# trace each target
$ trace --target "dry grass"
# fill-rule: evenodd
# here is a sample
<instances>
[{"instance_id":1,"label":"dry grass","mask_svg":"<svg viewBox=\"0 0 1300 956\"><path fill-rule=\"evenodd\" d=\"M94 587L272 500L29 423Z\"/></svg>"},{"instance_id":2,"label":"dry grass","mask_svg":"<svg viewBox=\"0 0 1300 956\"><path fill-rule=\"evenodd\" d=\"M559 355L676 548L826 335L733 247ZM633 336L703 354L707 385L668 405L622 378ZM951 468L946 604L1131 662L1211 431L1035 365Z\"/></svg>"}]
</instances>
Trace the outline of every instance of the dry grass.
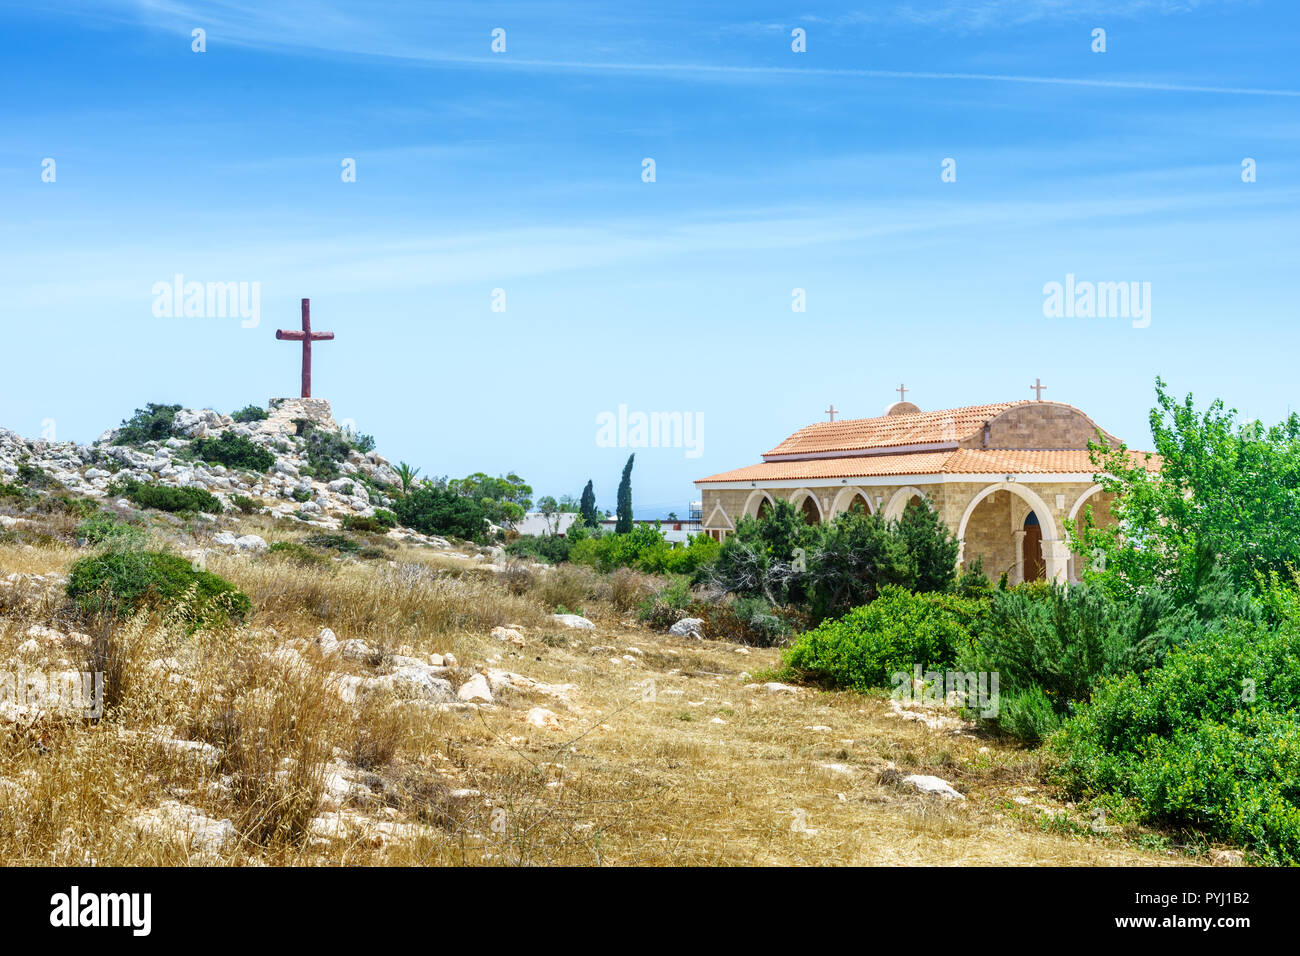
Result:
<instances>
[{"instance_id":1,"label":"dry grass","mask_svg":"<svg viewBox=\"0 0 1300 956\"><path fill-rule=\"evenodd\" d=\"M643 580L608 582L577 567L534 575L523 587L463 558L401 546L390 561L347 561L316 569L264 558L215 556L206 565L247 591L258 611L248 627L189 636L163 618L98 623L75 620L57 588L0 588L0 661L14 658L31 624L86 630L90 644L42 648L46 665L87 663L109 673L109 709L99 722L49 721L33 727L10 726L0 743L0 862L23 864L611 864L714 865L725 864L1186 864L1190 858L1137 850L1127 836L1093 834L1042 788L1037 756L973 737L945 735L897 718L879 698L804 690L793 696L745 688L745 673L776 663L777 650L681 640L648 631L621 615L651 586ZM459 665L448 675L457 686L481 665L521 674L552 687L500 691L492 707L443 707L382 697L346 704L336 690L341 674L375 674L365 662L323 659L310 642L323 625L390 655L455 654ZM172 799L235 825L237 838L219 851L204 852L186 840L141 830L136 815ZM0 575L63 572L81 552L57 541L42 547L0 544ZM885 761L899 771L941 775L968 796L964 803L942 803L901 790ZM561 629L548 616L557 604L585 609L599 625L595 631ZM301 532L266 519L244 519L238 530L291 541ZM493 640L492 626L521 627L525 647ZM555 713L552 726L533 726L524 716L537 706ZM339 828L323 837L312 825L325 812ZM1012 799L1019 794L1060 815L1055 820Z\"/></svg>"}]
</instances>

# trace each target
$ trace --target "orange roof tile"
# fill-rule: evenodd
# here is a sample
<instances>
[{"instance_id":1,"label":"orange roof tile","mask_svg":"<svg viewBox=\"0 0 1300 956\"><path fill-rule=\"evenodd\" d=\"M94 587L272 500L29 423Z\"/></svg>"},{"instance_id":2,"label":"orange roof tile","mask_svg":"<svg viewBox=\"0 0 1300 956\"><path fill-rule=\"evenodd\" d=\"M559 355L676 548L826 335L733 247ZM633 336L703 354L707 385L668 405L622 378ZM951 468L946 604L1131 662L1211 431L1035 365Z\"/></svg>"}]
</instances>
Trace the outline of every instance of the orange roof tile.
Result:
<instances>
[{"instance_id":1,"label":"orange roof tile","mask_svg":"<svg viewBox=\"0 0 1300 956\"><path fill-rule=\"evenodd\" d=\"M979 431L985 422L1012 407L1030 402L1023 400L914 413L879 416L872 418L816 423L801 429L763 456L808 454L964 440Z\"/></svg>"},{"instance_id":2,"label":"orange roof tile","mask_svg":"<svg viewBox=\"0 0 1300 956\"><path fill-rule=\"evenodd\" d=\"M699 479L696 484L708 483L873 477L938 474L1093 474L1096 470L1087 450L1055 450L1051 451L958 449L946 451L785 461L765 462ZM1146 452L1130 451L1129 455L1135 464L1146 463L1147 471L1159 470L1159 459L1153 454L1148 462Z\"/></svg>"}]
</instances>

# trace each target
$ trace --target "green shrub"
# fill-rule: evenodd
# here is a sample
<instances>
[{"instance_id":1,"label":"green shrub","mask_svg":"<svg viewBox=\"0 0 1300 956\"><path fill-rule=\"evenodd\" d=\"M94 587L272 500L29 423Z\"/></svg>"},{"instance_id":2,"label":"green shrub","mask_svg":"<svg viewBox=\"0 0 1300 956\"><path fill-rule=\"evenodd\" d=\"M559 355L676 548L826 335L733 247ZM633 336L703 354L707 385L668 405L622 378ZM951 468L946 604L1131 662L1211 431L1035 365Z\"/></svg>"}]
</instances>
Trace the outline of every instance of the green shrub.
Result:
<instances>
[{"instance_id":1,"label":"green shrub","mask_svg":"<svg viewBox=\"0 0 1300 956\"><path fill-rule=\"evenodd\" d=\"M305 453L310 467L314 476L323 481L335 480L340 474L340 465L347 460L353 449L352 445L344 435L338 432L324 430L309 425L303 433L305 437Z\"/></svg>"},{"instance_id":2,"label":"green shrub","mask_svg":"<svg viewBox=\"0 0 1300 956\"><path fill-rule=\"evenodd\" d=\"M692 604L687 611L687 615L701 618L704 622L703 632L710 638L755 646L775 646L784 643L796 630L791 611L769 605L764 598L757 597L739 597L729 602L718 604L699 602Z\"/></svg>"},{"instance_id":3,"label":"green shrub","mask_svg":"<svg viewBox=\"0 0 1300 956\"><path fill-rule=\"evenodd\" d=\"M448 535L472 541L480 542L486 539L488 527L482 506L473 499L430 485L424 485L397 500L393 510L401 524L425 535Z\"/></svg>"},{"instance_id":4,"label":"green shrub","mask_svg":"<svg viewBox=\"0 0 1300 956\"><path fill-rule=\"evenodd\" d=\"M219 499L205 490L193 487L170 487L157 484L140 482L134 479L128 479L110 484L109 495L122 496L139 506L163 511L184 513L201 512L220 514L224 510Z\"/></svg>"},{"instance_id":5,"label":"green shrub","mask_svg":"<svg viewBox=\"0 0 1300 956\"><path fill-rule=\"evenodd\" d=\"M957 670L999 674L1000 712L988 721L1027 742L1036 743L1080 703L1087 700L1100 677L1143 670L1158 663L1170 649L1191 633L1200 633L1204 626L1192 609L1175 607L1171 596L1154 590L1122 600L1105 588L1088 585L1037 584L993 591L979 622L975 641L960 657ZM1043 714L1043 702L1048 703L1056 719Z\"/></svg>"},{"instance_id":6,"label":"green shrub","mask_svg":"<svg viewBox=\"0 0 1300 956\"><path fill-rule=\"evenodd\" d=\"M684 577L676 577L652 595L642 600L638 610L638 618L650 626L660 629L666 629L683 617L688 616L686 612L693 602L689 579Z\"/></svg>"},{"instance_id":7,"label":"green shrub","mask_svg":"<svg viewBox=\"0 0 1300 956\"><path fill-rule=\"evenodd\" d=\"M397 523L396 517L390 512L378 508L372 516L351 515L345 516L342 520L342 526L345 530L359 532L382 534L395 527Z\"/></svg>"},{"instance_id":8,"label":"green shrub","mask_svg":"<svg viewBox=\"0 0 1300 956\"><path fill-rule=\"evenodd\" d=\"M276 457L272 452L247 438L232 431L226 431L217 437L196 439L189 444L188 451L191 456L210 463L259 472L266 472L276 463Z\"/></svg>"},{"instance_id":9,"label":"green shrub","mask_svg":"<svg viewBox=\"0 0 1300 956\"><path fill-rule=\"evenodd\" d=\"M233 420L238 423L249 423L266 420L268 418L268 414L266 410L258 406L251 404L234 412L231 416Z\"/></svg>"},{"instance_id":10,"label":"green shrub","mask_svg":"<svg viewBox=\"0 0 1300 956\"><path fill-rule=\"evenodd\" d=\"M17 467L17 478L18 482L33 490L48 490L63 487L62 483L46 473L38 467L27 462L21 462Z\"/></svg>"},{"instance_id":11,"label":"green shrub","mask_svg":"<svg viewBox=\"0 0 1300 956\"><path fill-rule=\"evenodd\" d=\"M826 621L799 636L784 655L784 665L804 678L831 686L860 690L890 686L892 675L899 672L911 673L918 663L923 671L946 669L971 645L973 627L982 608L980 602L943 593L915 594L887 584L873 603L854 609L839 619Z\"/></svg>"},{"instance_id":12,"label":"green shrub","mask_svg":"<svg viewBox=\"0 0 1300 956\"><path fill-rule=\"evenodd\" d=\"M124 617L143 608L171 609L187 601L186 616L191 628L244 620L252 610L251 600L229 582L209 572L195 569L189 561L175 555L153 551L114 549L102 554L79 559L71 568L66 594L86 613L106 613Z\"/></svg>"},{"instance_id":13,"label":"green shrub","mask_svg":"<svg viewBox=\"0 0 1300 956\"><path fill-rule=\"evenodd\" d=\"M1168 653L1161 666L1101 682L1094 695L1049 743L1062 759L1055 774L1072 794L1087 797L1112 791L1135 802L1144 821L1205 828L1211 836L1246 846L1265 863L1300 865L1300 711L1300 601L1293 595L1286 598L1287 610L1276 626L1242 621L1188 640Z\"/></svg>"},{"instance_id":14,"label":"green shrub","mask_svg":"<svg viewBox=\"0 0 1300 956\"><path fill-rule=\"evenodd\" d=\"M123 421L121 426L116 430L113 439L114 444L139 446L151 441L164 441L172 436L172 428L175 416L181 409L181 405L164 405L149 403L145 409L137 409L131 417Z\"/></svg>"},{"instance_id":15,"label":"green shrub","mask_svg":"<svg viewBox=\"0 0 1300 956\"><path fill-rule=\"evenodd\" d=\"M267 549L267 555L274 559L290 561L301 566L315 568L332 567L330 560L298 542L275 542Z\"/></svg>"},{"instance_id":16,"label":"green shrub","mask_svg":"<svg viewBox=\"0 0 1300 956\"><path fill-rule=\"evenodd\" d=\"M138 547L143 545L146 536L143 530L135 526L122 522L112 513L100 511L84 519L76 530L76 534L90 545L108 544L121 547Z\"/></svg>"},{"instance_id":17,"label":"green shrub","mask_svg":"<svg viewBox=\"0 0 1300 956\"><path fill-rule=\"evenodd\" d=\"M0 499L5 499L15 501L19 501L28 500L35 497L35 493L28 489L24 488L12 483L0 483Z\"/></svg>"},{"instance_id":18,"label":"green shrub","mask_svg":"<svg viewBox=\"0 0 1300 956\"><path fill-rule=\"evenodd\" d=\"M324 532L310 535L303 540L303 544L312 548L335 551L346 554L357 554L362 550L363 545L344 534Z\"/></svg>"},{"instance_id":19,"label":"green shrub","mask_svg":"<svg viewBox=\"0 0 1300 956\"><path fill-rule=\"evenodd\" d=\"M295 489L291 494L292 499L300 503L304 503L312 499L311 491L304 489Z\"/></svg>"},{"instance_id":20,"label":"green shrub","mask_svg":"<svg viewBox=\"0 0 1300 956\"><path fill-rule=\"evenodd\" d=\"M551 534L538 536L523 535L508 543L505 548L506 552L512 556L555 564L562 563L569 560L571 545L569 538Z\"/></svg>"},{"instance_id":21,"label":"green shrub","mask_svg":"<svg viewBox=\"0 0 1300 956\"><path fill-rule=\"evenodd\" d=\"M233 494L231 497L231 502L242 514L253 514L259 511L263 506L263 502L241 494Z\"/></svg>"}]
</instances>

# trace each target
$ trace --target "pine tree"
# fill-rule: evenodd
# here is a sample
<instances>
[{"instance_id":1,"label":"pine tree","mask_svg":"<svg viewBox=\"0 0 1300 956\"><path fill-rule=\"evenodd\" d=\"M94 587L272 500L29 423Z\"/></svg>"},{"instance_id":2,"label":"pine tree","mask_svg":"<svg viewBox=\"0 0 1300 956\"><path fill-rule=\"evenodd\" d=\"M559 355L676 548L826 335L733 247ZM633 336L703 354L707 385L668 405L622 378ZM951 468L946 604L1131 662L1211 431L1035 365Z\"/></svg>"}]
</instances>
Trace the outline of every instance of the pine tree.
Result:
<instances>
[{"instance_id":1,"label":"pine tree","mask_svg":"<svg viewBox=\"0 0 1300 956\"><path fill-rule=\"evenodd\" d=\"M596 503L592 481L589 479L581 495L579 507L580 521L591 529L597 527L599 523L599 515L596 509Z\"/></svg>"},{"instance_id":2,"label":"pine tree","mask_svg":"<svg viewBox=\"0 0 1300 956\"><path fill-rule=\"evenodd\" d=\"M633 512L630 480L635 454L633 453L628 459L622 474L617 493L617 518L615 528L615 534L626 534L631 532L633 527Z\"/></svg>"}]
</instances>

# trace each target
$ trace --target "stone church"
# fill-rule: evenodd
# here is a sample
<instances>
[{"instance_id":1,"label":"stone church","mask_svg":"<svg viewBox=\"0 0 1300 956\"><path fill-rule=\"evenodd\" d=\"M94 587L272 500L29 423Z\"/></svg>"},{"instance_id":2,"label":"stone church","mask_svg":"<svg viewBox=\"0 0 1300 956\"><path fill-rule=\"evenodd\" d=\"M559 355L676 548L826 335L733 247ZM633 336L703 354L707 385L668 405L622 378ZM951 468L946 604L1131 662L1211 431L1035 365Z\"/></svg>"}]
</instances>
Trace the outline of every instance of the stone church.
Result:
<instances>
[{"instance_id":1,"label":"stone church","mask_svg":"<svg viewBox=\"0 0 1300 956\"><path fill-rule=\"evenodd\" d=\"M1072 552L1062 520L1079 519L1090 506L1096 523L1110 523L1110 497L1096 482L1087 446L1090 440L1121 443L1075 406L1048 401L1022 400L926 412L907 400L896 402L881 417L839 421L829 420L804 427L762 456L763 462L698 480L705 532L720 540L745 516L762 518L781 497L791 502L810 523L826 521L856 506L895 520L912 501L927 500L960 541L959 564L965 568L978 558L991 579L1007 573L1011 583L1036 580L1078 581L1083 559ZM1150 471L1159 467L1153 455L1131 452Z\"/></svg>"}]
</instances>

